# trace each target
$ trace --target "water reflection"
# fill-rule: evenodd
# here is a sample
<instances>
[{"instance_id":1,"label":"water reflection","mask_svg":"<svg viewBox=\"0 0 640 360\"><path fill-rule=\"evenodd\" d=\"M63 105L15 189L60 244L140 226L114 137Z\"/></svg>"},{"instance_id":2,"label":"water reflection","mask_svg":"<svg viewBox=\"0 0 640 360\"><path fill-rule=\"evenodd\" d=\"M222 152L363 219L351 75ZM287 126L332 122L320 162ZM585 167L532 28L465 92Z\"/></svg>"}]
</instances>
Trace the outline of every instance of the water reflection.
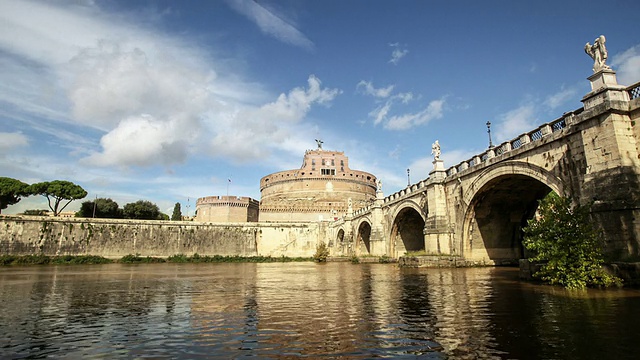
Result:
<instances>
[{"instance_id":1,"label":"water reflection","mask_svg":"<svg viewBox=\"0 0 640 360\"><path fill-rule=\"evenodd\" d=\"M515 270L496 268L455 269L400 269L393 265L334 263L319 265L311 263L289 264L177 264L10 267L0 269L0 357L4 359L47 356L85 358L234 358L246 356L269 358L319 357L352 359L377 357L396 358L476 359L599 358L634 358L640 349L635 325L640 319L640 290L599 291L575 294L561 289L518 282Z\"/></svg>"}]
</instances>

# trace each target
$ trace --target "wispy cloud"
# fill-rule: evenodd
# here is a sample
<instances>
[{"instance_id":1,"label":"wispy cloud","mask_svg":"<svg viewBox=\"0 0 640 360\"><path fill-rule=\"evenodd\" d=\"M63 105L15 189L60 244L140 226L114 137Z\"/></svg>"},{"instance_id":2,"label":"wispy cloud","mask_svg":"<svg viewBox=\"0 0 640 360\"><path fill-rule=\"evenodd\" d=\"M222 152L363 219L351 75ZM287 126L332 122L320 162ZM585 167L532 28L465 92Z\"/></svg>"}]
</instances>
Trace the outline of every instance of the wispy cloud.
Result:
<instances>
[{"instance_id":1,"label":"wispy cloud","mask_svg":"<svg viewBox=\"0 0 640 360\"><path fill-rule=\"evenodd\" d=\"M493 127L493 132L495 135L495 139L496 143L500 143L504 141L509 140L518 135L534 129L536 126L537 121L534 104L526 104L505 113L500 116L498 122Z\"/></svg>"},{"instance_id":2,"label":"wispy cloud","mask_svg":"<svg viewBox=\"0 0 640 360\"><path fill-rule=\"evenodd\" d=\"M247 107L236 112L217 117L210 122L211 126L215 128L217 134L211 142L211 152L220 156L227 156L241 160L254 159L261 159L268 156L273 149L282 149L296 133L296 126L306 115L312 105L317 104L327 105L342 92L338 89L323 88L320 79L312 75L308 79L308 88L296 87L287 94L281 93L275 101L258 107Z\"/></svg>"},{"instance_id":3,"label":"wispy cloud","mask_svg":"<svg viewBox=\"0 0 640 360\"><path fill-rule=\"evenodd\" d=\"M384 128L390 130L405 130L429 122L430 120L442 117L443 108L445 103L445 97L440 99L431 101L426 108L416 113L407 113L400 115L390 115L394 104L400 103L405 105L414 100L414 95L410 92L393 94L394 84L383 88L376 88L372 82L362 80L357 84L356 88L360 93L374 97L378 106L368 113L368 116L373 119L374 126L384 122Z\"/></svg>"},{"instance_id":4,"label":"wispy cloud","mask_svg":"<svg viewBox=\"0 0 640 360\"><path fill-rule=\"evenodd\" d=\"M377 98L385 98L389 97L393 90L395 86L394 85L390 85L386 87L382 88L375 88L371 82L362 80L357 84L356 89L362 93L373 96Z\"/></svg>"},{"instance_id":5,"label":"wispy cloud","mask_svg":"<svg viewBox=\"0 0 640 360\"><path fill-rule=\"evenodd\" d=\"M399 61L409 53L409 51L403 46L398 43L393 43L388 45L393 48L393 50L391 54L391 58L388 62L397 65Z\"/></svg>"},{"instance_id":6,"label":"wispy cloud","mask_svg":"<svg viewBox=\"0 0 640 360\"><path fill-rule=\"evenodd\" d=\"M573 99L575 99L577 92L577 87L563 87L560 91L550 95L544 100L544 104L553 110Z\"/></svg>"},{"instance_id":7,"label":"wispy cloud","mask_svg":"<svg viewBox=\"0 0 640 360\"><path fill-rule=\"evenodd\" d=\"M260 5L257 1L249 0L226 0L231 8L243 15L256 24L262 32L283 42L309 50L314 50L314 43L309 39L286 19L272 10Z\"/></svg>"},{"instance_id":8,"label":"wispy cloud","mask_svg":"<svg viewBox=\"0 0 640 360\"><path fill-rule=\"evenodd\" d=\"M6 132L0 132L0 155L8 151L18 147L22 147L28 145L29 142L26 136L19 132L8 133Z\"/></svg>"},{"instance_id":9,"label":"wispy cloud","mask_svg":"<svg viewBox=\"0 0 640 360\"><path fill-rule=\"evenodd\" d=\"M614 56L611 63L612 67L617 71L617 78L620 84L631 85L640 80L640 45L636 45Z\"/></svg>"},{"instance_id":10,"label":"wispy cloud","mask_svg":"<svg viewBox=\"0 0 640 360\"><path fill-rule=\"evenodd\" d=\"M421 125L425 124L434 119L440 118L443 116L443 112L445 101L445 97L440 99L431 101L426 108L416 113L411 113L393 116L385 123L384 128L391 130L406 130Z\"/></svg>"},{"instance_id":11,"label":"wispy cloud","mask_svg":"<svg viewBox=\"0 0 640 360\"><path fill-rule=\"evenodd\" d=\"M322 87L319 78L310 75L307 88L296 88L275 97L266 95L260 84L243 81L243 74L228 68L229 59L217 59L205 48L184 37L169 34L122 14L116 16L91 3L81 6L58 3L15 1L0 1L0 74L4 80L0 85L1 113L8 118L28 124L31 132L23 135L31 138L35 131L41 136L53 136L84 158L81 163L85 166L126 168L131 167L168 166L185 162L188 157L195 155L227 156L230 162L258 161L272 150L286 152L299 150L300 124L314 105L328 105L341 91ZM249 9L259 23L281 39L306 47L313 45L293 27L254 2L234 1L238 8ZM85 137L88 132L94 137L89 140Z\"/></svg>"}]
</instances>

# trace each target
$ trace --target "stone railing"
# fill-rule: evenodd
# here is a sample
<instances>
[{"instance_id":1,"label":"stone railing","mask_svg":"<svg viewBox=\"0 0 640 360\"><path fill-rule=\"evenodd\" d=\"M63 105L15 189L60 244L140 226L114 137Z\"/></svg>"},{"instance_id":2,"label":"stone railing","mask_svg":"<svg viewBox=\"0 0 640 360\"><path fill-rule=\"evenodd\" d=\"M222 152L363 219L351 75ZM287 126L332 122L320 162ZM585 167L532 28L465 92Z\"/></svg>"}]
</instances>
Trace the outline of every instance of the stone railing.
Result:
<instances>
[{"instance_id":1,"label":"stone railing","mask_svg":"<svg viewBox=\"0 0 640 360\"><path fill-rule=\"evenodd\" d=\"M565 128L572 122L574 115L578 114L583 109L579 109L573 112L566 113L560 118L548 123L542 125L535 129L487 150L483 153L476 155L469 159L447 169L446 172L447 176L451 176L467 169L481 164L492 158L506 154L523 146L541 139L546 136Z\"/></svg>"},{"instance_id":2,"label":"stone railing","mask_svg":"<svg viewBox=\"0 0 640 360\"><path fill-rule=\"evenodd\" d=\"M638 98L640 98L640 82L638 82L634 84L628 87L627 86L627 91L629 94L630 101L631 100Z\"/></svg>"}]
</instances>

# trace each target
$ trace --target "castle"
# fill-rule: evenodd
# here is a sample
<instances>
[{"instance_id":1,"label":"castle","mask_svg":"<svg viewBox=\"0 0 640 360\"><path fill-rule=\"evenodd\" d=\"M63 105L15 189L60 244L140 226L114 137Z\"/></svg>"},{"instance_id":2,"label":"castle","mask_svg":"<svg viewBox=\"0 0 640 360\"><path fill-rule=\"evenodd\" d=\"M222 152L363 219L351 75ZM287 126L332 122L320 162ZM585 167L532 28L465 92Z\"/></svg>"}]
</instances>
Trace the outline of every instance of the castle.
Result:
<instances>
[{"instance_id":1,"label":"castle","mask_svg":"<svg viewBox=\"0 0 640 360\"><path fill-rule=\"evenodd\" d=\"M280 171L263 177L260 181L261 202L247 197L223 196L211 196L199 198L196 203L196 221L205 222L250 222L315 221L334 220L346 214L351 209L360 209L375 199L377 187L377 178L368 172L350 169L347 156L342 152L322 149L322 141L316 140L319 148L305 151L301 169Z\"/></svg>"}]
</instances>

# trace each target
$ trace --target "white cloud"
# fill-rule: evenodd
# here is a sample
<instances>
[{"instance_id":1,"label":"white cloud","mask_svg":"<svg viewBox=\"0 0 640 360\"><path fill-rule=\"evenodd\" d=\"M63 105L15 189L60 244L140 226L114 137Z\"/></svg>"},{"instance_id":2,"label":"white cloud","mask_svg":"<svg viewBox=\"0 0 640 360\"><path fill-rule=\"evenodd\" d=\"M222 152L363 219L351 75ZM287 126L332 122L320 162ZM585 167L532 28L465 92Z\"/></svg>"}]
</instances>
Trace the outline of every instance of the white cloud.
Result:
<instances>
[{"instance_id":1,"label":"white cloud","mask_svg":"<svg viewBox=\"0 0 640 360\"><path fill-rule=\"evenodd\" d=\"M617 79L620 84L631 85L639 81L640 81L640 45L636 45L613 57L611 64L613 68L617 71Z\"/></svg>"},{"instance_id":2,"label":"white cloud","mask_svg":"<svg viewBox=\"0 0 640 360\"><path fill-rule=\"evenodd\" d=\"M537 120L535 113L535 109L533 104L526 104L508 112L500 116L498 123L494 124L493 128L493 132L495 135L495 143L498 144L511 139L519 135L535 128Z\"/></svg>"},{"instance_id":3,"label":"white cloud","mask_svg":"<svg viewBox=\"0 0 640 360\"><path fill-rule=\"evenodd\" d=\"M434 119L441 118L443 115L443 110L445 102L444 98L431 101L427 107L420 112L394 116L385 123L384 128L391 130L404 130L424 124Z\"/></svg>"},{"instance_id":4,"label":"white cloud","mask_svg":"<svg viewBox=\"0 0 640 360\"><path fill-rule=\"evenodd\" d=\"M387 116L390 110L392 102L391 101L387 101L384 105L380 106L373 110L368 114L370 117L374 118L374 125L377 125L387 118Z\"/></svg>"},{"instance_id":5,"label":"white cloud","mask_svg":"<svg viewBox=\"0 0 640 360\"><path fill-rule=\"evenodd\" d=\"M290 19L283 19L281 15L274 13L274 11L266 8L255 1L249 0L226 0L231 8L243 15L255 23L263 33L267 34L283 42L309 50L314 50L314 43L295 27L291 23Z\"/></svg>"},{"instance_id":6,"label":"white cloud","mask_svg":"<svg viewBox=\"0 0 640 360\"><path fill-rule=\"evenodd\" d=\"M167 166L183 162L190 154L211 151L213 156L227 155L230 161L246 161L265 158L271 148L286 152L301 148L299 134L306 130L299 125L314 104L329 104L341 91L322 87L316 76L309 76L308 88L296 88L265 104L266 95L260 84L245 82L238 70L228 69L233 59L219 60L187 38L173 36L136 21L129 15L114 16L94 5L82 6L6 0L0 3L0 75L11 83L0 83L0 114L28 124L32 130L48 136L55 136L61 144L86 157L81 161L84 165L107 166ZM239 7L254 8L262 26L270 24L281 39L288 39L285 23L275 19L256 3L234 2ZM84 140L78 130L87 128L94 134L101 133L100 147L95 149L96 139ZM305 45L304 36L290 29L292 43ZM71 127L61 127L59 123L78 125Z\"/></svg>"},{"instance_id":7,"label":"white cloud","mask_svg":"<svg viewBox=\"0 0 640 360\"><path fill-rule=\"evenodd\" d=\"M287 94L281 93L275 101L259 107L246 107L219 117L209 124L216 128L217 135L211 141L211 150L214 155L230 157L239 161L246 161L250 159L262 159L270 155L269 150L284 150L292 148L291 138L299 138L297 124L302 121L314 104L329 104L341 91L337 89L322 88L320 79L312 75L308 79L308 88L296 87ZM299 150L299 146L295 145L292 147Z\"/></svg>"},{"instance_id":8,"label":"white cloud","mask_svg":"<svg viewBox=\"0 0 640 360\"><path fill-rule=\"evenodd\" d=\"M395 86L394 85L390 85L384 88L377 88L377 89L373 86L372 82L362 80L357 84L356 89L361 92L365 94L373 96L377 98L385 98L389 97L393 90Z\"/></svg>"},{"instance_id":9,"label":"white cloud","mask_svg":"<svg viewBox=\"0 0 640 360\"><path fill-rule=\"evenodd\" d=\"M0 154L4 153L18 147L26 146L29 142L28 138L20 132L6 133L8 132L0 132Z\"/></svg>"},{"instance_id":10,"label":"white cloud","mask_svg":"<svg viewBox=\"0 0 640 360\"><path fill-rule=\"evenodd\" d=\"M393 49L389 63L393 63L395 65L404 57L408 54L409 51L398 43L389 44L389 46L393 47Z\"/></svg>"},{"instance_id":11,"label":"white cloud","mask_svg":"<svg viewBox=\"0 0 640 360\"><path fill-rule=\"evenodd\" d=\"M147 114L136 117L132 117L122 120L116 128L103 136L100 142L103 148L103 152L93 154L82 160L86 164L101 166L112 166L116 165L129 166L133 165L140 166L149 166L158 163L168 165L183 162L187 155L187 143L192 131L186 131L181 121L161 121Z\"/></svg>"},{"instance_id":12,"label":"white cloud","mask_svg":"<svg viewBox=\"0 0 640 360\"><path fill-rule=\"evenodd\" d=\"M575 87L567 88L563 87L560 91L547 97L543 103L553 110L566 103L570 100L574 99L577 93L577 89Z\"/></svg>"}]
</instances>

